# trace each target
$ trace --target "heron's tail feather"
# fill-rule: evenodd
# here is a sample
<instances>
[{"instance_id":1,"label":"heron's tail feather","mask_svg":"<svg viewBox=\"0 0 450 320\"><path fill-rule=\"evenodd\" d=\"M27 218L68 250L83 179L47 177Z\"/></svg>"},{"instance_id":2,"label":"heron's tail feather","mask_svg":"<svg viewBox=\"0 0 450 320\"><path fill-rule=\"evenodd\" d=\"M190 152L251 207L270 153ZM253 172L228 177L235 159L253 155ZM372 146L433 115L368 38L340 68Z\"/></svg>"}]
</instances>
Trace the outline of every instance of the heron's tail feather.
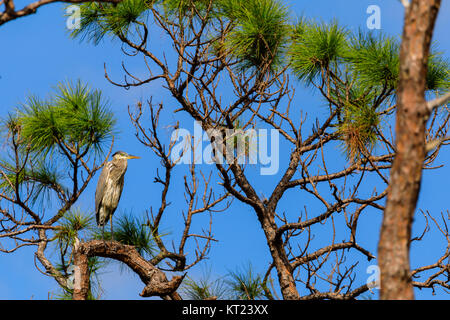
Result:
<instances>
[{"instance_id":1,"label":"heron's tail feather","mask_svg":"<svg viewBox=\"0 0 450 320\"><path fill-rule=\"evenodd\" d=\"M102 227L105 226L106 223L102 221L98 221L97 223L98 227Z\"/></svg>"},{"instance_id":2,"label":"heron's tail feather","mask_svg":"<svg viewBox=\"0 0 450 320\"><path fill-rule=\"evenodd\" d=\"M96 214L96 221L98 226L101 227L105 226L109 219L108 220L109 216L105 211L104 208L101 207L97 213Z\"/></svg>"}]
</instances>

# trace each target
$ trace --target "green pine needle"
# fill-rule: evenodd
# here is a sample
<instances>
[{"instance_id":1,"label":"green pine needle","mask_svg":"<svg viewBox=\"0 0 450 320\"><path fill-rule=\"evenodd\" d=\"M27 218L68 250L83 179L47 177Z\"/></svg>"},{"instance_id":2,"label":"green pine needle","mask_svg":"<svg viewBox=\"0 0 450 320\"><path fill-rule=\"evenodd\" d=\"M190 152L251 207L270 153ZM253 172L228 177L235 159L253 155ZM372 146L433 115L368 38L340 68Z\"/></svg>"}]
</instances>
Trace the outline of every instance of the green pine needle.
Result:
<instances>
[{"instance_id":1,"label":"green pine needle","mask_svg":"<svg viewBox=\"0 0 450 320\"><path fill-rule=\"evenodd\" d=\"M114 228L114 240L124 244L134 246L140 255L151 257L156 253L156 246L151 232L145 221L130 214L125 214L121 216L113 218ZM103 236L101 230L98 229L94 237L99 240L104 236L104 240L111 240L111 232L107 231L107 225Z\"/></svg>"},{"instance_id":2,"label":"green pine needle","mask_svg":"<svg viewBox=\"0 0 450 320\"><path fill-rule=\"evenodd\" d=\"M375 36L373 32L367 33L360 31L349 39L350 43L346 56L346 61L349 65L360 85L368 87L377 87L396 88L399 71L399 43L394 38L383 35Z\"/></svg>"},{"instance_id":3,"label":"green pine needle","mask_svg":"<svg viewBox=\"0 0 450 320\"><path fill-rule=\"evenodd\" d=\"M227 283L235 296L234 299L245 300L253 300L260 299L264 297L264 292L262 284L262 276L259 274L255 274L251 264L249 264L242 268L235 271L229 271L229 279Z\"/></svg>"},{"instance_id":4,"label":"green pine needle","mask_svg":"<svg viewBox=\"0 0 450 320\"><path fill-rule=\"evenodd\" d=\"M236 25L226 39L225 46L239 62L239 66L241 70L256 69L264 68L269 65L269 71L275 70L282 63L283 51L288 39L287 35L288 25L288 11L279 1L273 0L235 0L228 3L222 3L222 12Z\"/></svg>"},{"instance_id":5,"label":"green pine needle","mask_svg":"<svg viewBox=\"0 0 450 320\"><path fill-rule=\"evenodd\" d=\"M184 280L181 289L182 294L185 299L190 300L204 300L210 298L216 297L217 300L224 299L229 299L229 291L226 282L221 278L211 279L211 272L212 271L208 270L197 280L187 277Z\"/></svg>"},{"instance_id":6,"label":"green pine needle","mask_svg":"<svg viewBox=\"0 0 450 320\"><path fill-rule=\"evenodd\" d=\"M115 36L120 35L127 36L129 32L130 27L133 23L146 21L148 11L153 5L155 1L151 0L124 0L116 5L105 3L102 4L94 2L82 4L80 7L81 10L80 15L81 15L80 28L72 31L71 38L80 38L81 41L86 40L98 45L105 35Z\"/></svg>"},{"instance_id":7,"label":"green pine needle","mask_svg":"<svg viewBox=\"0 0 450 320\"><path fill-rule=\"evenodd\" d=\"M361 104L357 105L351 104L346 104L344 110L345 114L344 117L344 121L338 125L338 130L344 142L344 150L348 159L352 161L356 161L360 158L361 154L368 154L373 148L377 141L376 129L380 121L379 117L375 110L368 104Z\"/></svg>"},{"instance_id":8,"label":"green pine needle","mask_svg":"<svg viewBox=\"0 0 450 320\"><path fill-rule=\"evenodd\" d=\"M153 240L151 232L144 222L137 218L130 215L124 215L118 219L117 227L114 233L114 239L124 244L133 245L141 255L147 254L145 255L152 256L155 252L155 244Z\"/></svg>"},{"instance_id":9,"label":"green pine needle","mask_svg":"<svg viewBox=\"0 0 450 320\"><path fill-rule=\"evenodd\" d=\"M428 66L427 79L426 77L427 90L432 91L436 91L440 94L447 92L450 87L450 64L448 60L444 58L440 52L434 52L432 51L429 57Z\"/></svg>"},{"instance_id":10,"label":"green pine needle","mask_svg":"<svg viewBox=\"0 0 450 320\"><path fill-rule=\"evenodd\" d=\"M32 151L45 154L61 147L61 144L67 143L79 150L91 149L98 154L103 152L103 144L112 138L115 121L112 114L108 109L108 104L102 97L100 91L93 90L79 81L75 84L68 82L59 84L55 96L46 101L33 96L29 97L27 102L18 110L22 136L30 146Z\"/></svg>"},{"instance_id":11,"label":"green pine needle","mask_svg":"<svg viewBox=\"0 0 450 320\"><path fill-rule=\"evenodd\" d=\"M344 28L338 26L337 22L334 21L328 24L312 22L306 20L302 18L297 25L294 26L291 33L292 41L288 54L292 69L297 78L304 81L308 84L315 80L320 75L322 71L335 66L341 62L346 51L347 45L346 38L348 31Z\"/></svg>"},{"instance_id":12,"label":"green pine needle","mask_svg":"<svg viewBox=\"0 0 450 320\"><path fill-rule=\"evenodd\" d=\"M203 15L204 15L206 10L209 6L211 0L162 0L162 6L165 11L169 16L176 17L182 17L191 15L195 15L195 11ZM215 5L217 1L213 1L213 6Z\"/></svg>"},{"instance_id":13,"label":"green pine needle","mask_svg":"<svg viewBox=\"0 0 450 320\"><path fill-rule=\"evenodd\" d=\"M77 209L72 209L64 214L64 216L60 219L59 224L59 228L55 234L55 238L60 247L72 246L74 243L76 238L80 239L82 235L88 236L95 228L94 220L91 215L85 215L81 210ZM82 231L85 234L81 234Z\"/></svg>"}]
</instances>

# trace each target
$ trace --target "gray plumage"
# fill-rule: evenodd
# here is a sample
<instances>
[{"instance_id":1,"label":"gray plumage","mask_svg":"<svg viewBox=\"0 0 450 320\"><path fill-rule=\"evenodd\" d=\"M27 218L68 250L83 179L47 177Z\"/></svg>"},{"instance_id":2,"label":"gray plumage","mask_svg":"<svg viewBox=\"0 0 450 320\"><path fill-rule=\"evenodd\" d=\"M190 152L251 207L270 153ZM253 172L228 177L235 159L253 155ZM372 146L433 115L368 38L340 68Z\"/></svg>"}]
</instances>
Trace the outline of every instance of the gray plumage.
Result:
<instances>
[{"instance_id":1,"label":"gray plumage","mask_svg":"<svg viewBox=\"0 0 450 320\"><path fill-rule=\"evenodd\" d=\"M98 181L95 196L95 208L97 225L103 228L108 221L111 221L111 234L113 234L112 227L112 217L117 207L123 190L124 182L124 178L127 168L127 159L140 158L128 154L122 151L118 151L113 155L113 159L105 164Z\"/></svg>"}]
</instances>

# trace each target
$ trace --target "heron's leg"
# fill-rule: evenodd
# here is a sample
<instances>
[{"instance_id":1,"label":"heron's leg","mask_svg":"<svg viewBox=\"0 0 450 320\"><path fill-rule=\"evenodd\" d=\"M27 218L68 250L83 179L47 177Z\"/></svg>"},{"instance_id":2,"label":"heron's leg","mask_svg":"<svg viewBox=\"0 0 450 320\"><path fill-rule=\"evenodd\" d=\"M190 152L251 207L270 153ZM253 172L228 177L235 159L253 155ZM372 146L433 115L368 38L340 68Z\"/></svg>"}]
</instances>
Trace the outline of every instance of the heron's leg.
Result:
<instances>
[{"instance_id":1,"label":"heron's leg","mask_svg":"<svg viewBox=\"0 0 450 320\"><path fill-rule=\"evenodd\" d=\"M105 244L104 229L104 223L102 226L102 239L104 244Z\"/></svg>"},{"instance_id":2,"label":"heron's leg","mask_svg":"<svg viewBox=\"0 0 450 320\"><path fill-rule=\"evenodd\" d=\"M113 229L112 215L110 219L111 231L111 240L113 241L114 240Z\"/></svg>"}]
</instances>

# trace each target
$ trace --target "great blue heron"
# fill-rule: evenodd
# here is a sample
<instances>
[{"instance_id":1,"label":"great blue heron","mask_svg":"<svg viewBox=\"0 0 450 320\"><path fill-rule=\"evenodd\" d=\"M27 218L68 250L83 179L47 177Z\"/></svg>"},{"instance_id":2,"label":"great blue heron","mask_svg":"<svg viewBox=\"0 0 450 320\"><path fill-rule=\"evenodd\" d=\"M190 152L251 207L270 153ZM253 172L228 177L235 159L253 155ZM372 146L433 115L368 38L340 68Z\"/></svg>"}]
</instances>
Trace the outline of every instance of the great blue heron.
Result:
<instances>
[{"instance_id":1,"label":"great blue heron","mask_svg":"<svg viewBox=\"0 0 450 320\"><path fill-rule=\"evenodd\" d=\"M124 176L127 169L127 160L140 158L141 157L134 156L122 151L118 151L113 155L113 159L105 164L98 181L95 196L95 205L97 226L102 227L102 236L104 240L104 226L109 220L111 224L111 236L113 239L113 230L112 217L118 205L124 185Z\"/></svg>"}]
</instances>

